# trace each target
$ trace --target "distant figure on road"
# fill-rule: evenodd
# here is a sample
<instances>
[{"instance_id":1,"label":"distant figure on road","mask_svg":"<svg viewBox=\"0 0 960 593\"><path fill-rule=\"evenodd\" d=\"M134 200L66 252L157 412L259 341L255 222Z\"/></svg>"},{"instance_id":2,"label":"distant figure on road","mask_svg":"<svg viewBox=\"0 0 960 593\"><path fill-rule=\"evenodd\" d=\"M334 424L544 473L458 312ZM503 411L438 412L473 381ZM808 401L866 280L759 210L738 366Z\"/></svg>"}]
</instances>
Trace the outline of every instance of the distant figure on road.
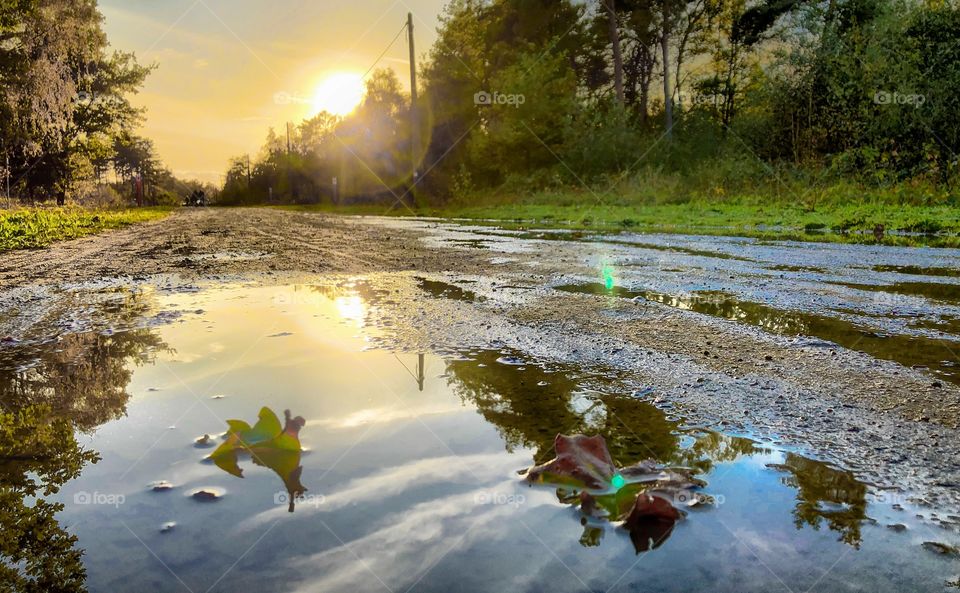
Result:
<instances>
[{"instance_id":1,"label":"distant figure on road","mask_svg":"<svg viewBox=\"0 0 960 593\"><path fill-rule=\"evenodd\" d=\"M205 207L207 204L207 199L204 190L200 189L201 190L196 190L190 194L189 198L187 199L186 206L191 207Z\"/></svg>"}]
</instances>

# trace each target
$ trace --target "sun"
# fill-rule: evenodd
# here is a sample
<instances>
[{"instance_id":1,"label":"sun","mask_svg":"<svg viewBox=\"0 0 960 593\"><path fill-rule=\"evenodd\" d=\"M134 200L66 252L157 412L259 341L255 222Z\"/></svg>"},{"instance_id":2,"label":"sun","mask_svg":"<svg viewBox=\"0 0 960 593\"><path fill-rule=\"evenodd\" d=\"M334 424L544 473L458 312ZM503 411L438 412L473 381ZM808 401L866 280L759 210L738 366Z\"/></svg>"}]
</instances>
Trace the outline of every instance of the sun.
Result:
<instances>
[{"instance_id":1,"label":"sun","mask_svg":"<svg viewBox=\"0 0 960 593\"><path fill-rule=\"evenodd\" d=\"M364 96L365 88L362 75L355 73L341 72L331 74L320 83L315 92L313 100L313 107L316 113L325 111L338 116L344 116L352 112L361 102Z\"/></svg>"}]
</instances>

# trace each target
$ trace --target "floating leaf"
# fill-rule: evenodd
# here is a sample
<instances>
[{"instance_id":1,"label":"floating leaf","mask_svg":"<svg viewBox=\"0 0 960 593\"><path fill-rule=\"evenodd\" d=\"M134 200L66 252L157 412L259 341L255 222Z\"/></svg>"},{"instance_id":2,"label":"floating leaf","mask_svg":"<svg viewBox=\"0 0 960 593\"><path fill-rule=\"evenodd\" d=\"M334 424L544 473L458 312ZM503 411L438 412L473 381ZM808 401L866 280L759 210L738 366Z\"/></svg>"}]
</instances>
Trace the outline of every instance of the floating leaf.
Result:
<instances>
[{"instance_id":1,"label":"floating leaf","mask_svg":"<svg viewBox=\"0 0 960 593\"><path fill-rule=\"evenodd\" d=\"M240 453L249 454L255 464L271 469L282 479L289 494L290 512L293 512L295 500L308 490L299 482L302 472L300 461L302 449L299 439L299 432L305 424L305 420L301 417L292 418L289 410L285 410L285 423L281 425L280 420L271 409L264 407L259 414L257 423L253 427L241 420L227 420L229 428L226 439L210 456L216 465L232 475L243 478L243 472L238 463Z\"/></svg>"},{"instance_id":2,"label":"floating leaf","mask_svg":"<svg viewBox=\"0 0 960 593\"><path fill-rule=\"evenodd\" d=\"M527 480L573 485L593 489L605 489L610 487L616 470L603 437L599 435L592 437L577 435L570 437L558 434L555 439L556 458L544 464L530 469L527 474Z\"/></svg>"}]
</instances>

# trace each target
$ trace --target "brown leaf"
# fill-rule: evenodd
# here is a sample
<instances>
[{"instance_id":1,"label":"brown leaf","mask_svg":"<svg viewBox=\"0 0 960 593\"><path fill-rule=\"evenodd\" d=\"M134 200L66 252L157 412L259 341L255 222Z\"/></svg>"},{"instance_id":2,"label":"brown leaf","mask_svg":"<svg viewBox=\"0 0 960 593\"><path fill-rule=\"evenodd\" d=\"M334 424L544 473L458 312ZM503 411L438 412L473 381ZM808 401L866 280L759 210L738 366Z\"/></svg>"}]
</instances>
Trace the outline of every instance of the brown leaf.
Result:
<instances>
[{"instance_id":1,"label":"brown leaf","mask_svg":"<svg viewBox=\"0 0 960 593\"><path fill-rule=\"evenodd\" d=\"M527 480L567 484L594 489L608 489L616 470L604 440L600 435L589 437L582 435L567 436L558 434L555 439L556 458L542 465L532 468L527 474Z\"/></svg>"},{"instance_id":2,"label":"brown leaf","mask_svg":"<svg viewBox=\"0 0 960 593\"><path fill-rule=\"evenodd\" d=\"M631 511L624 523L624 527L628 529L632 543L637 554L658 548L665 541L669 538L677 521L682 517L681 512L676 509L670 501L654 494L646 493L641 493L637 498Z\"/></svg>"}]
</instances>

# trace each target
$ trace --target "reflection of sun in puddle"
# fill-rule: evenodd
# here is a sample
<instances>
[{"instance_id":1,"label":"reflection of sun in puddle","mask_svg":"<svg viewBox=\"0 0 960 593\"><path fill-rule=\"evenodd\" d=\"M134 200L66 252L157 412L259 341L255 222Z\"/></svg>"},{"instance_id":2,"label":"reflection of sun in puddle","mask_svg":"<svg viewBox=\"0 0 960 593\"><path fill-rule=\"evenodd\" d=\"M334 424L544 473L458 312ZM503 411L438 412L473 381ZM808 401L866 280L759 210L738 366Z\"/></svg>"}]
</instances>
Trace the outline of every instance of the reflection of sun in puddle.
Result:
<instances>
[{"instance_id":1,"label":"reflection of sun in puddle","mask_svg":"<svg viewBox=\"0 0 960 593\"><path fill-rule=\"evenodd\" d=\"M358 326L362 326L366 316L366 307L363 300L360 296L355 295L351 296L339 296L334 299L334 303L341 318L354 323Z\"/></svg>"}]
</instances>

